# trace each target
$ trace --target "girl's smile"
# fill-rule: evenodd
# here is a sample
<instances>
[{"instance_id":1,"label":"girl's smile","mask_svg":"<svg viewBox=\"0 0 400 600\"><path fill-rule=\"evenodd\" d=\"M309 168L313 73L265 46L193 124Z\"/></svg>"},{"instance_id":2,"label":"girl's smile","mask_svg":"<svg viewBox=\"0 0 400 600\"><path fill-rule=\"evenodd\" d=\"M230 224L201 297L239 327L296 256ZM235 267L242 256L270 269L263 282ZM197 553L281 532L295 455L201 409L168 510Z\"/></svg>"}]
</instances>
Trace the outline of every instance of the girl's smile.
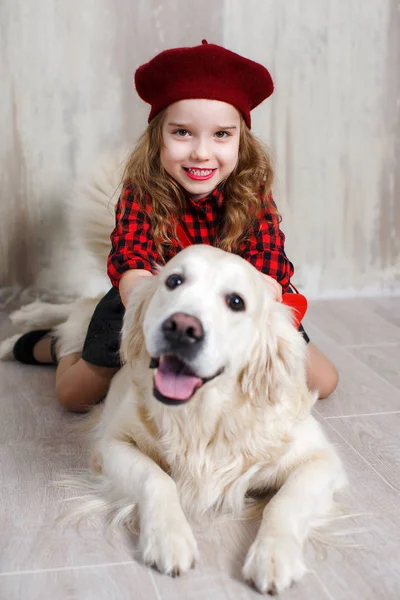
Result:
<instances>
[{"instance_id":1,"label":"girl's smile","mask_svg":"<svg viewBox=\"0 0 400 600\"><path fill-rule=\"evenodd\" d=\"M201 169L194 167L183 167L187 175L190 179L195 180L202 181L211 179L214 175L218 169Z\"/></svg>"},{"instance_id":2,"label":"girl's smile","mask_svg":"<svg viewBox=\"0 0 400 600\"><path fill-rule=\"evenodd\" d=\"M211 192L222 182L226 180L236 167L238 159L241 119L239 112L231 105L220 101L204 99L190 99L180 101L168 106L165 113L162 131L163 144L160 155L161 164L170 176L178 183L196 200L205 197Z\"/></svg>"}]
</instances>

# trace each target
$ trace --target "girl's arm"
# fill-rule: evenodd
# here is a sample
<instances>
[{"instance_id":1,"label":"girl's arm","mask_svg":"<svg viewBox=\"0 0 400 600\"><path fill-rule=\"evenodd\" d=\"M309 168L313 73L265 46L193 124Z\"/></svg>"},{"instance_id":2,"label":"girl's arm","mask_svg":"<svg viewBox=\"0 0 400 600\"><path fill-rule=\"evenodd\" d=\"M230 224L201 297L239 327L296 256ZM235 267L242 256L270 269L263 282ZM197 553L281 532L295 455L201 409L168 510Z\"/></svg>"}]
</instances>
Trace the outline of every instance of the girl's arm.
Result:
<instances>
[{"instance_id":1,"label":"girl's arm","mask_svg":"<svg viewBox=\"0 0 400 600\"><path fill-rule=\"evenodd\" d=\"M239 252L241 256L252 264L265 275L268 284L278 300L281 300L281 292L286 292L289 286L291 278L294 272L294 267L287 257L284 249L285 237L279 226L279 219L274 212L276 208L271 194L268 199L264 199L262 209L250 232L248 238L241 246ZM276 285L276 281L280 285L280 290Z\"/></svg>"},{"instance_id":2,"label":"girl's arm","mask_svg":"<svg viewBox=\"0 0 400 600\"><path fill-rule=\"evenodd\" d=\"M132 269L123 273L121 278L119 282L119 291L122 303L126 308L127 301L132 290L136 283L141 277L152 276L152 273L146 270Z\"/></svg>"},{"instance_id":3,"label":"girl's arm","mask_svg":"<svg viewBox=\"0 0 400 600\"><path fill-rule=\"evenodd\" d=\"M123 191L116 207L116 225L111 235L111 241L112 247L108 258L107 269L112 285L119 289L123 303L125 304L130 291L138 277L150 275L154 265L161 262L161 258L158 253L151 232L151 215L152 209L150 201L144 207L140 204L131 187L127 187Z\"/></svg>"}]
</instances>

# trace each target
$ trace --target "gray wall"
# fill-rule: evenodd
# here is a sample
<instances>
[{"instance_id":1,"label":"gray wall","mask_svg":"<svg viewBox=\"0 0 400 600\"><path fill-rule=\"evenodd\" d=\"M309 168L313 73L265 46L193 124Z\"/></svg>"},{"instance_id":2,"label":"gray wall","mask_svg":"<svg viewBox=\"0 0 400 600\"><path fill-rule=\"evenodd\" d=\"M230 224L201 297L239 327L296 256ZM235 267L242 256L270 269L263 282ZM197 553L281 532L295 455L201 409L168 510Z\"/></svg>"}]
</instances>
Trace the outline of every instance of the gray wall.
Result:
<instances>
[{"instance_id":1,"label":"gray wall","mask_svg":"<svg viewBox=\"0 0 400 600\"><path fill-rule=\"evenodd\" d=\"M147 108L136 96L131 82L135 68L161 50L173 46L198 44L203 37L268 65L277 85L272 99L254 112L253 130L269 144L275 157L277 173L275 196L284 215L283 229L287 235L287 252L297 268L295 280L311 297L322 296L400 293L400 210L399 187L400 128L399 123L400 89L399 58L400 11L396 0L246 0L72 0L68 2L4 0L0 3L0 195L0 285L64 291L62 274L67 256L63 248L65 200L75 180L85 174L100 153L136 139L146 124Z\"/></svg>"}]
</instances>

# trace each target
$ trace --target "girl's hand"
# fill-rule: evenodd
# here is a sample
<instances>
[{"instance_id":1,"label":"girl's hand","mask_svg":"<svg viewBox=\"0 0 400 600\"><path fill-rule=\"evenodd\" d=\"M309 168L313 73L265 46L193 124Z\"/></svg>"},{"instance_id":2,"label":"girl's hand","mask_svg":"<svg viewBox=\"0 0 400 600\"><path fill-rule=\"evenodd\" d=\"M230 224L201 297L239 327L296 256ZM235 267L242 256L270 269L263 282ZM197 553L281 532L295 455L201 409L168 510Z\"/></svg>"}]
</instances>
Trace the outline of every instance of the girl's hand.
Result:
<instances>
[{"instance_id":1,"label":"girl's hand","mask_svg":"<svg viewBox=\"0 0 400 600\"><path fill-rule=\"evenodd\" d=\"M282 302L282 288L280 284L274 279L270 276L263 273L262 274L263 276L266 284L274 300L278 302Z\"/></svg>"},{"instance_id":2,"label":"girl's hand","mask_svg":"<svg viewBox=\"0 0 400 600\"><path fill-rule=\"evenodd\" d=\"M124 272L120 280L119 287L119 291L122 302L125 308L130 294L136 282L142 277L152 276L152 273L145 270L133 269Z\"/></svg>"}]
</instances>

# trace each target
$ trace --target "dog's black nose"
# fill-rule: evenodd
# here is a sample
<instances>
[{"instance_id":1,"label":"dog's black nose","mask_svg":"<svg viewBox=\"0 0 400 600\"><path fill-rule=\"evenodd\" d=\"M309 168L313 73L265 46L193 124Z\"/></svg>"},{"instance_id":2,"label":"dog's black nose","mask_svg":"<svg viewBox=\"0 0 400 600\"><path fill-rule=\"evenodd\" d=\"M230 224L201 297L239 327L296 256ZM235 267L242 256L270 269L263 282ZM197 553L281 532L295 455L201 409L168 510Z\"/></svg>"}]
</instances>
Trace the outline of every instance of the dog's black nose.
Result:
<instances>
[{"instance_id":1,"label":"dog's black nose","mask_svg":"<svg viewBox=\"0 0 400 600\"><path fill-rule=\"evenodd\" d=\"M165 339L174 344L181 345L196 345L204 339L204 331L201 322L196 317L183 313L175 313L163 322L162 329Z\"/></svg>"}]
</instances>

